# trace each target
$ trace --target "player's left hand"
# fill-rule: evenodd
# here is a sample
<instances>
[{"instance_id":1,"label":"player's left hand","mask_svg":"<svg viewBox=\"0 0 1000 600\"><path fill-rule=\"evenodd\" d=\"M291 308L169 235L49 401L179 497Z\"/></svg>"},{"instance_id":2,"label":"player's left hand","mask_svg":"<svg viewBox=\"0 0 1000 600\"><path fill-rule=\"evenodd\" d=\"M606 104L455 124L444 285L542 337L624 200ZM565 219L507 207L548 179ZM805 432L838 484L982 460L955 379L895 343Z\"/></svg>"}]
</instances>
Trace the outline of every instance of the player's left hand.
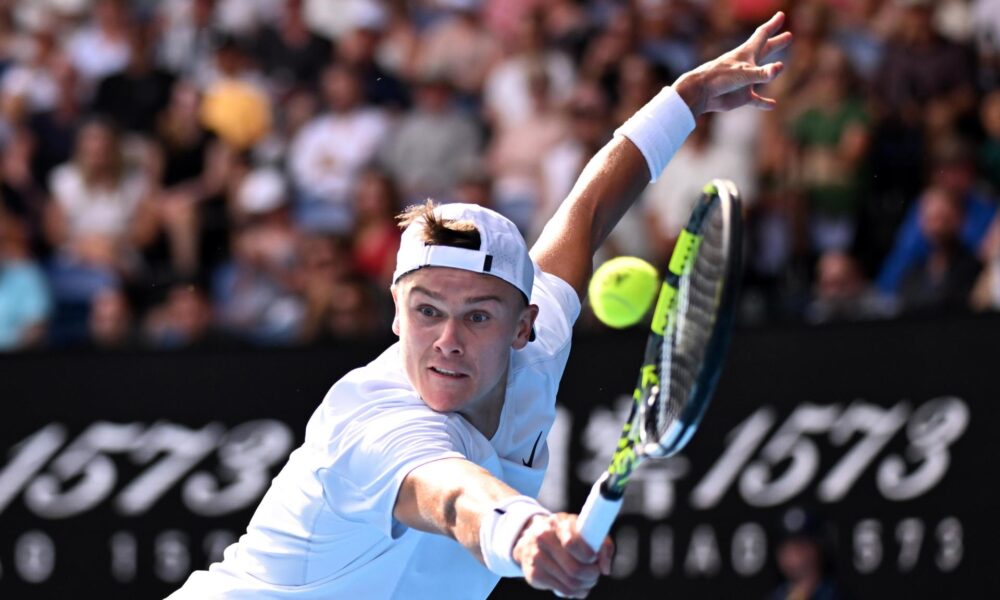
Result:
<instances>
[{"instance_id":1,"label":"player's left hand","mask_svg":"<svg viewBox=\"0 0 1000 600\"><path fill-rule=\"evenodd\" d=\"M740 46L702 65L678 78L673 87L684 100L696 117L705 112L726 111L745 105L750 105L763 109L772 109L776 103L774 99L761 96L755 91L755 86L773 81L783 69L783 62L764 64L772 54L788 46L792 39L791 32L778 33L784 24L785 14L779 11L768 21L762 25Z\"/></svg>"},{"instance_id":2,"label":"player's left hand","mask_svg":"<svg viewBox=\"0 0 1000 600\"><path fill-rule=\"evenodd\" d=\"M514 547L513 557L521 565L526 581L533 587L552 590L562 597L585 598L601 576L610 574L614 545L610 537L606 538L599 551L595 552L578 533L576 524L577 514L557 513L548 516L539 515L532 518L525 527Z\"/></svg>"}]
</instances>

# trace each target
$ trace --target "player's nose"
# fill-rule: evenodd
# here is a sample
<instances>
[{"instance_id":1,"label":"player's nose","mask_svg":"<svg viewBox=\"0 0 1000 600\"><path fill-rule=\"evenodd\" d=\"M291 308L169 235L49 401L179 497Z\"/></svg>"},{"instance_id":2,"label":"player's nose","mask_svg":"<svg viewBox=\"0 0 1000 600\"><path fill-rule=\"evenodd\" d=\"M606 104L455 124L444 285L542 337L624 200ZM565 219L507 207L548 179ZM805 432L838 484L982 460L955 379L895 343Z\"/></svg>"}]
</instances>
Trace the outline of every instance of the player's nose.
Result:
<instances>
[{"instance_id":1,"label":"player's nose","mask_svg":"<svg viewBox=\"0 0 1000 600\"><path fill-rule=\"evenodd\" d=\"M435 348L443 354L462 354L464 351L464 345L462 339L461 323L459 319L454 319L450 318L444 320L439 330L437 339L435 341Z\"/></svg>"}]
</instances>

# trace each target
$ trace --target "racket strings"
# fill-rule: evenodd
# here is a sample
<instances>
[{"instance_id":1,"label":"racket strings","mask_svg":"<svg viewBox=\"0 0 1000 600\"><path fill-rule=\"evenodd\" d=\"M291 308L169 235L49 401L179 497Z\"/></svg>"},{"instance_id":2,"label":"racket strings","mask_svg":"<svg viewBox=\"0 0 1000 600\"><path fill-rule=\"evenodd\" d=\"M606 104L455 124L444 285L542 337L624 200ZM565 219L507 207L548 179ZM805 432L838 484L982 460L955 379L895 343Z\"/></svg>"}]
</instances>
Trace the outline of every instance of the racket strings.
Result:
<instances>
[{"instance_id":1,"label":"racket strings","mask_svg":"<svg viewBox=\"0 0 1000 600\"><path fill-rule=\"evenodd\" d=\"M674 424L689 402L713 331L723 282L727 267L727 223L719 203L714 203L702 224L702 240L693 263L681 281L678 293L677 317L664 337L659 366L664 379L656 405L654 423L655 431L650 431L662 445L672 444L670 426Z\"/></svg>"}]
</instances>

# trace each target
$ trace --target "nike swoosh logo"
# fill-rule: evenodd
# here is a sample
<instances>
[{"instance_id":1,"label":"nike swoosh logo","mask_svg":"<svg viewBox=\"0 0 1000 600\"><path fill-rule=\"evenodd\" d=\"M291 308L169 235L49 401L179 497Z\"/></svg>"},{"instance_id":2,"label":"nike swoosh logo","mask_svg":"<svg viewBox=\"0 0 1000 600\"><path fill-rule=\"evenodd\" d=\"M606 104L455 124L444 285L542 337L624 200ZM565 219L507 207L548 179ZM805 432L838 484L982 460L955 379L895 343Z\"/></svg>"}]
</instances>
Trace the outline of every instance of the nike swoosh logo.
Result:
<instances>
[{"instance_id":1,"label":"nike swoosh logo","mask_svg":"<svg viewBox=\"0 0 1000 600\"><path fill-rule=\"evenodd\" d=\"M530 454L528 460L522 459L523 465L527 467L531 468L534 461L535 453L543 431L540 431L534 443Z\"/></svg>"}]
</instances>

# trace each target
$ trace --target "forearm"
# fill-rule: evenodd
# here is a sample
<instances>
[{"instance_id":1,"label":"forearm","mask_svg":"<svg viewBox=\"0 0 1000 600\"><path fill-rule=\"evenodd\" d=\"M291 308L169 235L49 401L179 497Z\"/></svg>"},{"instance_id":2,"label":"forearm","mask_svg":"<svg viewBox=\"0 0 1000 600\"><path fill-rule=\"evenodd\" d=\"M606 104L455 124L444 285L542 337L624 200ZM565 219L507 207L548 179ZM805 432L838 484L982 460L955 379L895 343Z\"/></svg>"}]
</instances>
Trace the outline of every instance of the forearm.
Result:
<instances>
[{"instance_id":1,"label":"forearm","mask_svg":"<svg viewBox=\"0 0 1000 600\"><path fill-rule=\"evenodd\" d=\"M413 470L405 479L398 495L393 514L397 520L413 528L450 537L458 542L478 559L482 560L479 535L482 520L499 502L520 494L481 467L463 459L444 459L429 463Z\"/></svg>"},{"instance_id":2,"label":"forearm","mask_svg":"<svg viewBox=\"0 0 1000 600\"><path fill-rule=\"evenodd\" d=\"M676 88L666 88L619 129L614 137L588 162L574 187L553 218L547 224L532 252L532 256L545 271L555 274L571 285L582 296L591 271L593 255L625 213L631 207L650 181L654 181L693 128L692 113Z\"/></svg>"},{"instance_id":3,"label":"forearm","mask_svg":"<svg viewBox=\"0 0 1000 600\"><path fill-rule=\"evenodd\" d=\"M546 271L553 272L546 263L558 262L563 271L557 273L582 295L592 267L589 257L601 245L615 225L638 197L651 179L645 159L633 143L623 136L616 136L588 162L569 195L546 225L532 251L533 257ZM570 261L554 259L549 255L563 248L579 248L588 260Z\"/></svg>"},{"instance_id":4,"label":"forearm","mask_svg":"<svg viewBox=\"0 0 1000 600\"><path fill-rule=\"evenodd\" d=\"M567 597L583 597L595 585L600 574L609 574L613 546L609 538L605 540L599 553L595 553L577 532L576 515L562 513L552 514L476 465L463 459L444 459L415 468L404 480L394 508L395 518L413 528L448 536L457 541L496 574L511 577L523 576L530 585L544 589L552 589Z\"/></svg>"}]
</instances>

